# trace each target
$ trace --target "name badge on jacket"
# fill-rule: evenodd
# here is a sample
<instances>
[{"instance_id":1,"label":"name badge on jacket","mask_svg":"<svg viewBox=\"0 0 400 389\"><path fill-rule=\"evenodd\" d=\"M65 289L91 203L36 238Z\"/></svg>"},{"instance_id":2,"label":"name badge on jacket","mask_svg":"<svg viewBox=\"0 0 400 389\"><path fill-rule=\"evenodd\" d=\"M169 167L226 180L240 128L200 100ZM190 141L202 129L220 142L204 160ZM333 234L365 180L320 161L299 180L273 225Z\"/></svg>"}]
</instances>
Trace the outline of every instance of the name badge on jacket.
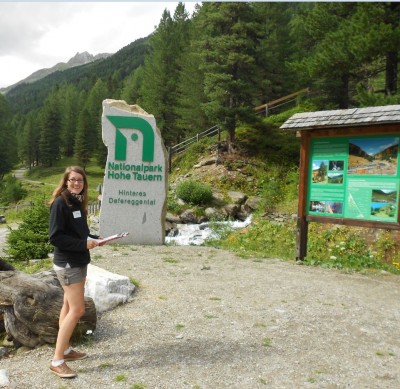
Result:
<instances>
[{"instance_id":1,"label":"name badge on jacket","mask_svg":"<svg viewBox=\"0 0 400 389\"><path fill-rule=\"evenodd\" d=\"M80 218L81 216L81 212L79 211L74 211L73 213L73 217L76 218Z\"/></svg>"}]
</instances>

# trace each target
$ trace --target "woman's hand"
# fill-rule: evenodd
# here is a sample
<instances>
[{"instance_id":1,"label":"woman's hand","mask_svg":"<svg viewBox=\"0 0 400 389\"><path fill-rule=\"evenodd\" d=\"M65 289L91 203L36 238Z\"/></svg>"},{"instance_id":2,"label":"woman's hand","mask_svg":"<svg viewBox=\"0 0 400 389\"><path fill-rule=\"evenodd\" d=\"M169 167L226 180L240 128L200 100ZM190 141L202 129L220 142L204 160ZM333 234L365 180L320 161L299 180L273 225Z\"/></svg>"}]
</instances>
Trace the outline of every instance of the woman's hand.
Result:
<instances>
[{"instance_id":1,"label":"woman's hand","mask_svg":"<svg viewBox=\"0 0 400 389\"><path fill-rule=\"evenodd\" d=\"M87 249L89 250L94 248L98 246L98 242L95 240L91 239L87 241Z\"/></svg>"}]
</instances>

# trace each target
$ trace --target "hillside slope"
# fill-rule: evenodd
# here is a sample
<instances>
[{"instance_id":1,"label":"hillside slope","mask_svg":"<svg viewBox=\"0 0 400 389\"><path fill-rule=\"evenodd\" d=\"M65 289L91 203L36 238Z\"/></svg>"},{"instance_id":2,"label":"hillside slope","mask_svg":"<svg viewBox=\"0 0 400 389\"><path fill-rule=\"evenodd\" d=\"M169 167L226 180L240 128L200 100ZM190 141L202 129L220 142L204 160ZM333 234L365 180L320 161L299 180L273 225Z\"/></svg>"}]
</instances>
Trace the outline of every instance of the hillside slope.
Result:
<instances>
[{"instance_id":1,"label":"hillside slope","mask_svg":"<svg viewBox=\"0 0 400 389\"><path fill-rule=\"evenodd\" d=\"M63 70L58 70L35 82L27 84L27 83L20 84L8 91L6 97L13 111L17 113L26 113L41 106L52 88L65 82L79 87L79 89L88 90L93 86L97 79L108 80L116 74L121 80L126 77L135 69L143 63L148 44L148 38L142 38L133 42L120 50L116 53L104 59L100 59L93 62Z\"/></svg>"}]
</instances>

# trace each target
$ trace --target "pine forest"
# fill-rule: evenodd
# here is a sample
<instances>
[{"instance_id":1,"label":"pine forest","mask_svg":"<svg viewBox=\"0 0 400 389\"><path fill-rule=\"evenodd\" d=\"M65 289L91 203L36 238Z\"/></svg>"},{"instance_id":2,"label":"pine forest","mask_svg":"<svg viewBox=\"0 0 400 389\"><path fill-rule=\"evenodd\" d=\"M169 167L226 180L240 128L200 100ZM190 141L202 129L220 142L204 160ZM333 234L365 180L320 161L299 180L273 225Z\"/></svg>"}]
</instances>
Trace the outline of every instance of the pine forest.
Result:
<instances>
[{"instance_id":1,"label":"pine forest","mask_svg":"<svg viewBox=\"0 0 400 389\"><path fill-rule=\"evenodd\" d=\"M166 9L162 14L158 26L150 36L133 42L108 58L85 65L51 74L34 83L18 85L0 97L0 182L18 164L31 168L35 166L50 166L63 157L75 157L83 167L92 159L104 167L106 150L101 137L102 101L107 98L124 100L129 104L137 104L156 117L166 148L217 124L225 132L228 150L234 148L236 131L239 126L257 127L262 119L253 108L305 88L309 91L301 110L320 110L395 104L400 102L398 86L400 39L400 2L206 2L198 5L194 13L189 15L183 3L179 3L172 16Z\"/></svg>"}]
</instances>

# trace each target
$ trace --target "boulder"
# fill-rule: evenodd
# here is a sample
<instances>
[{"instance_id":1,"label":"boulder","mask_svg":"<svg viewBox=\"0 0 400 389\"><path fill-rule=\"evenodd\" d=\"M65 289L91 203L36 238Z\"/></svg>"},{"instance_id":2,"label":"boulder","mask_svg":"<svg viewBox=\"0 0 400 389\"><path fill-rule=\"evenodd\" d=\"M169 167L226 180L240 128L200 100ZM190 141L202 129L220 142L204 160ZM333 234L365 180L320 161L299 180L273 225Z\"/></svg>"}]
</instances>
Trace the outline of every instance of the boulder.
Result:
<instances>
[{"instance_id":1,"label":"boulder","mask_svg":"<svg viewBox=\"0 0 400 389\"><path fill-rule=\"evenodd\" d=\"M173 213L167 212L166 215L166 221L167 221L173 224L180 223L180 218L178 216L171 214Z\"/></svg>"},{"instance_id":2,"label":"boulder","mask_svg":"<svg viewBox=\"0 0 400 389\"><path fill-rule=\"evenodd\" d=\"M244 193L236 191L230 191L227 193L232 202L239 205L244 204L245 200L246 202L247 197Z\"/></svg>"},{"instance_id":3,"label":"boulder","mask_svg":"<svg viewBox=\"0 0 400 389\"><path fill-rule=\"evenodd\" d=\"M93 300L98 313L104 312L112 309L119 305L128 301L129 297L133 294L135 287L130 281L128 277L109 272L92 264L89 264L88 269L88 273L85 288L85 296L89 297Z\"/></svg>"},{"instance_id":4,"label":"boulder","mask_svg":"<svg viewBox=\"0 0 400 389\"><path fill-rule=\"evenodd\" d=\"M8 388L10 387L10 383L7 371L4 369L0 369L0 388Z\"/></svg>"},{"instance_id":5,"label":"boulder","mask_svg":"<svg viewBox=\"0 0 400 389\"><path fill-rule=\"evenodd\" d=\"M224 202L224 196L223 194L219 192L213 191L212 194L212 199L211 201L212 205L219 206L221 206Z\"/></svg>"},{"instance_id":6,"label":"boulder","mask_svg":"<svg viewBox=\"0 0 400 389\"><path fill-rule=\"evenodd\" d=\"M205 214L209 220L224 220L225 218L225 217L224 213L220 210L215 208L209 207L205 209Z\"/></svg>"},{"instance_id":7,"label":"boulder","mask_svg":"<svg viewBox=\"0 0 400 389\"><path fill-rule=\"evenodd\" d=\"M182 223L186 224L191 223L197 223L197 217L195 214L193 209L188 209L181 213L179 217L180 217L181 224Z\"/></svg>"},{"instance_id":8,"label":"boulder","mask_svg":"<svg viewBox=\"0 0 400 389\"><path fill-rule=\"evenodd\" d=\"M228 217L232 218L236 218L236 217L240 210L240 206L237 204L228 204L224 206L224 209L227 214Z\"/></svg>"},{"instance_id":9,"label":"boulder","mask_svg":"<svg viewBox=\"0 0 400 389\"><path fill-rule=\"evenodd\" d=\"M250 196L246 201L244 205L244 209L248 212L252 212L256 210L262 200L262 198L258 196Z\"/></svg>"}]
</instances>

